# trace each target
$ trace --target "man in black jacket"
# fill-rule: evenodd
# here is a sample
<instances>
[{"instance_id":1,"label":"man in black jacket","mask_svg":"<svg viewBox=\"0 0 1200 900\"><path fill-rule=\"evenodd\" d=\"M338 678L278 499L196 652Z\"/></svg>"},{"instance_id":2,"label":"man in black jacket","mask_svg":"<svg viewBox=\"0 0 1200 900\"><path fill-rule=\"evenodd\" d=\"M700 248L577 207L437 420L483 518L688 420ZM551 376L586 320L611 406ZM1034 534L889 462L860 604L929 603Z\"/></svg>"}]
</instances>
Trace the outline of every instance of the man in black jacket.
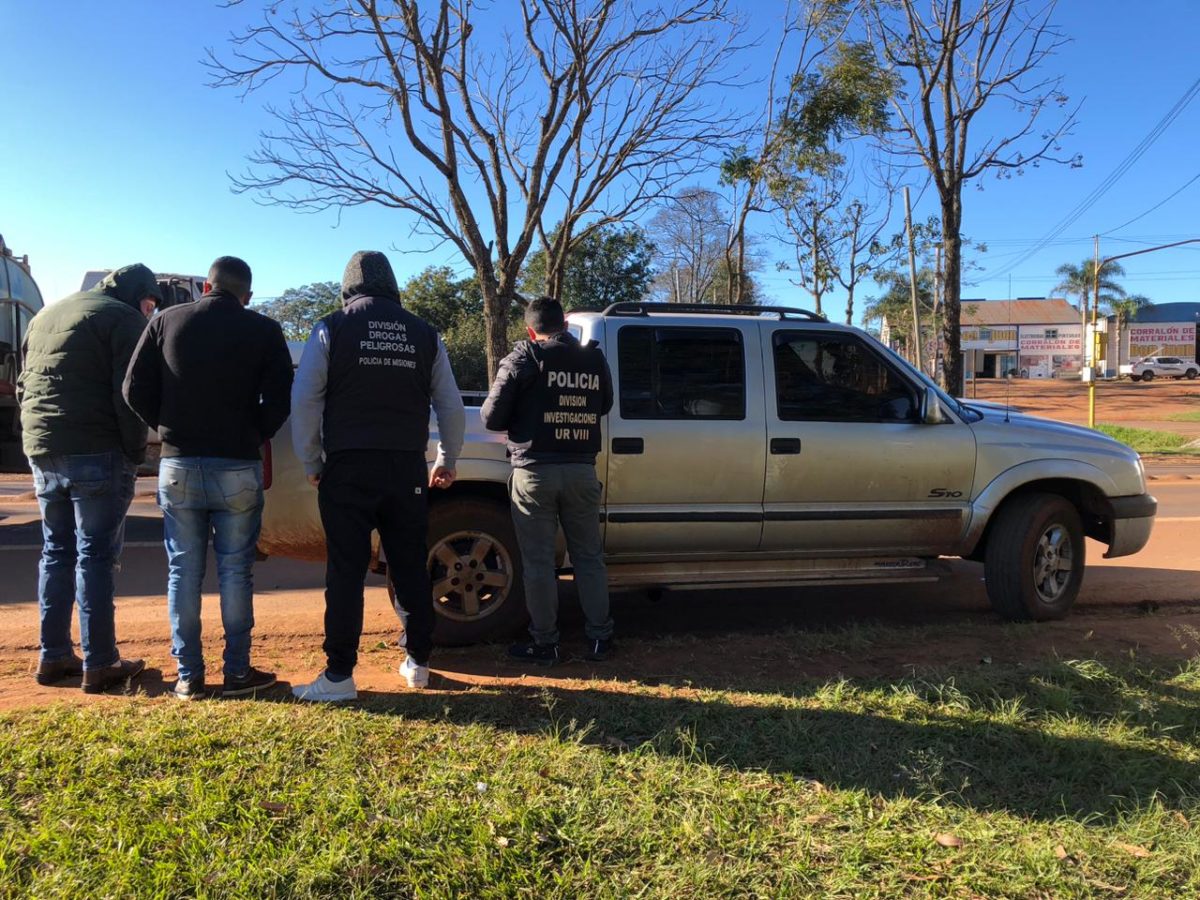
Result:
<instances>
[{"instance_id":1,"label":"man in black jacket","mask_svg":"<svg viewBox=\"0 0 1200 900\"><path fill-rule=\"evenodd\" d=\"M556 533L561 523L586 624L587 659L604 660L611 654L613 629L599 520L601 487L595 472L595 459L601 444L601 418L611 410L613 397L610 373L602 352L595 346L583 346L567 331L562 305L550 296L531 300L524 315L530 341L521 343L502 361L481 413L486 429L505 432L513 470L510 482L511 511L522 556L526 601L531 617L532 642L513 644L510 655L548 667L559 660L557 617L558 605L555 553Z\"/></svg>"},{"instance_id":2,"label":"man in black jacket","mask_svg":"<svg viewBox=\"0 0 1200 900\"><path fill-rule=\"evenodd\" d=\"M174 693L182 700L201 696L205 689L205 668L201 642L201 588L210 533L216 554L225 642L223 696L248 695L274 684L276 676L250 666L253 601L252 569L263 508L263 474L260 447L277 432L289 415L292 368L290 354L279 324L246 308L251 296L251 270L243 260L225 255L212 264L201 300L167 309L152 320L133 356L122 392L132 409L162 437L158 498L162 510L169 567L168 604L178 676Z\"/></svg>"}]
</instances>

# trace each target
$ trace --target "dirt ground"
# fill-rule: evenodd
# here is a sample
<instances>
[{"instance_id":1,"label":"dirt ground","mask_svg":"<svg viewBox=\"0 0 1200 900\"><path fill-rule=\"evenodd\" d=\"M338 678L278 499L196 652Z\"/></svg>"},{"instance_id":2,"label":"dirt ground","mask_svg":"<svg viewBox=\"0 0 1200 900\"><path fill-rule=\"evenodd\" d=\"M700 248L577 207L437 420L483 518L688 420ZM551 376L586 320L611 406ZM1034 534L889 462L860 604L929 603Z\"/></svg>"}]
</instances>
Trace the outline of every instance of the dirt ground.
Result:
<instances>
[{"instance_id":1,"label":"dirt ground","mask_svg":"<svg viewBox=\"0 0 1200 900\"><path fill-rule=\"evenodd\" d=\"M1148 383L1122 380L1097 383L1096 419L1100 423L1173 432L1200 439L1200 421L1182 422L1169 419L1173 415L1200 411L1200 380L1158 380ZM1014 408L1032 415L1085 425L1088 418L1088 386L1080 381L1016 379L1011 381L981 379L968 387L965 397L1002 403L1008 399Z\"/></svg>"},{"instance_id":2,"label":"dirt ground","mask_svg":"<svg viewBox=\"0 0 1200 900\"><path fill-rule=\"evenodd\" d=\"M989 610L978 564L947 560L945 577L938 584L670 593L656 600L642 593L613 595L620 640L617 657L604 664L582 660L581 619L569 583L564 584L564 664L554 669L514 668L507 663L502 644L437 650L432 689L450 694L486 686L528 689L549 685L568 690L785 690L798 679L835 677L902 678L935 668L1033 664L1052 658L1139 658L1181 662L1200 654L1200 562L1193 548L1200 517L1183 516L1163 523L1152 555L1109 561L1101 559L1102 546L1089 542L1089 570L1077 609L1065 621L1030 625L1005 625ZM323 623L322 565L271 559L256 566L255 664L278 672L282 686L312 678L324 664L320 647ZM143 550L121 575L134 588L119 592L117 626L123 654L145 658L149 669L136 683L136 692L158 697L168 692L174 677L159 550ZM38 687L33 679L37 653L37 606L34 602L0 603L0 709L57 703L121 702L119 696L84 697L75 678L55 687ZM378 578L367 587L365 627L356 679L362 696L401 691L397 624ZM209 583L205 593L205 647L210 679L219 682L221 642L217 596Z\"/></svg>"}]
</instances>

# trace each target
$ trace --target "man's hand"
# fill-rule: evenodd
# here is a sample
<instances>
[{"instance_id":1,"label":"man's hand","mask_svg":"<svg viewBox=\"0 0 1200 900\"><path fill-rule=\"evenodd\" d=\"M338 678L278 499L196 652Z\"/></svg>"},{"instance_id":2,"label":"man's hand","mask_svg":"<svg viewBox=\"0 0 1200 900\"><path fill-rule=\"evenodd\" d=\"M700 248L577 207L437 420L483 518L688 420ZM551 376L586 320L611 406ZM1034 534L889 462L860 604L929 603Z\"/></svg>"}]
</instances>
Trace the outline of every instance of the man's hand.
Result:
<instances>
[{"instance_id":1,"label":"man's hand","mask_svg":"<svg viewBox=\"0 0 1200 900\"><path fill-rule=\"evenodd\" d=\"M445 489L450 487L454 483L456 476L456 469L444 466L435 466L431 472L429 484L433 487Z\"/></svg>"},{"instance_id":2,"label":"man's hand","mask_svg":"<svg viewBox=\"0 0 1200 900\"><path fill-rule=\"evenodd\" d=\"M306 476L309 483L314 487L318 487L321 479L321 474L320 473L316 474L311 474Z\"/></svg>"}]
</instances>

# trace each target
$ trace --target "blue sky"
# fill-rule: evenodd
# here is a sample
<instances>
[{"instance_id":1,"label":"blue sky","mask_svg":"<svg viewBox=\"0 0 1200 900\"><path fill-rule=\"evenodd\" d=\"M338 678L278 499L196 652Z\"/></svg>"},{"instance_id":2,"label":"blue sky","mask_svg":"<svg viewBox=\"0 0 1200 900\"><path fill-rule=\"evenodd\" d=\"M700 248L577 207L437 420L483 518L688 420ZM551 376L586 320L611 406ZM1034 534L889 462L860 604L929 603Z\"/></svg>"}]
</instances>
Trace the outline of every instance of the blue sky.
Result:
<instances>
[{"instance_id":1,"label":"blue sky","mask_svg":"<svg viewBox=\"0 0 1200 900\"><path fill-rule=\"evenodd\" d=\"M0 200L0 231L17 254L29 253L36 278L49 299L76 290L84 270L141 261L160 271L202 273L213 258L228 252L245 257L254 268L256 296L265 297L311 281L339 279L345 260L358 248L426 247L409 239L410 220L400 213L367 207L311 215L257 204L252 196L232 194L227 173L242 171L260 130L269 126L262 104L283 94L255 94L244 100L232 91L212 89L200 60L209 45L221 51L228 34L253 16L258 3L230 10L203 0L33 3L0 0L4 126L0 131L4 179ZM1061 0L1057 21L1074 40L1057 58L1069 96L1085 101L1067 151L1083 153L1084 168L1045 166L1008 181L987 180L966 192L964 233L991 248L979 261L992 272L1001 270L1060 221L1138 144L1200 74L1195 42L1200 30L1200 3L1195 0ZM1109 231L1151 208L1200 173L1200 105L1198 98L1094 207L1049 247L999 278L975 272L963 296L1001 298L1011 296L1044 296L1055 285L1054 267L1092 255L1092 235ZM1109 254L1200 235L1200 178L1159 210L1102 238L1101 253ZM1160 302L1200 299L1199 245L1127 262L1126 287ZM401 279L430 264L448 263L465 272L461 259L445 248L434 252L390 253ZM803 306L805 297L770 268L761 275L769 298ZM920 218L935 211L927 190L914 214ZM760 16L771 0L742 0Z\"/></svg>"}]
</instances>

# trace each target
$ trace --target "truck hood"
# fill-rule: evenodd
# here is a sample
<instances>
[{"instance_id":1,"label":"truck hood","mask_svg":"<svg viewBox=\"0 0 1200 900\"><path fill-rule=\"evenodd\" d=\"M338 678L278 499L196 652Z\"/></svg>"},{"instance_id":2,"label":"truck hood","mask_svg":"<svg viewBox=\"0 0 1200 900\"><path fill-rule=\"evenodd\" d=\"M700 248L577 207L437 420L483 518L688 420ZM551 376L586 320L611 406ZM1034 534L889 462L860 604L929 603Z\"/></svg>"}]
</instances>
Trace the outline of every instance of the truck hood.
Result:
<instances>
[{"instance_id":1,"label":"truck hood","mask_svg":"<svg viewBox=\"0 0 1200 900\"><path fill-rule=\"evenodd\" d=\"M1068 460L1085 463L1103 471L1121 494L1140 494L1146 490L1140 456L1130 447L1090 428L1038 417L1005 409L1004 405L990 402L964 401L968 406L979 411L985 418L971 425L975 433L982 471L1000 472L1012 465L1033 460Z\"/></svg>"}]
</instances>

